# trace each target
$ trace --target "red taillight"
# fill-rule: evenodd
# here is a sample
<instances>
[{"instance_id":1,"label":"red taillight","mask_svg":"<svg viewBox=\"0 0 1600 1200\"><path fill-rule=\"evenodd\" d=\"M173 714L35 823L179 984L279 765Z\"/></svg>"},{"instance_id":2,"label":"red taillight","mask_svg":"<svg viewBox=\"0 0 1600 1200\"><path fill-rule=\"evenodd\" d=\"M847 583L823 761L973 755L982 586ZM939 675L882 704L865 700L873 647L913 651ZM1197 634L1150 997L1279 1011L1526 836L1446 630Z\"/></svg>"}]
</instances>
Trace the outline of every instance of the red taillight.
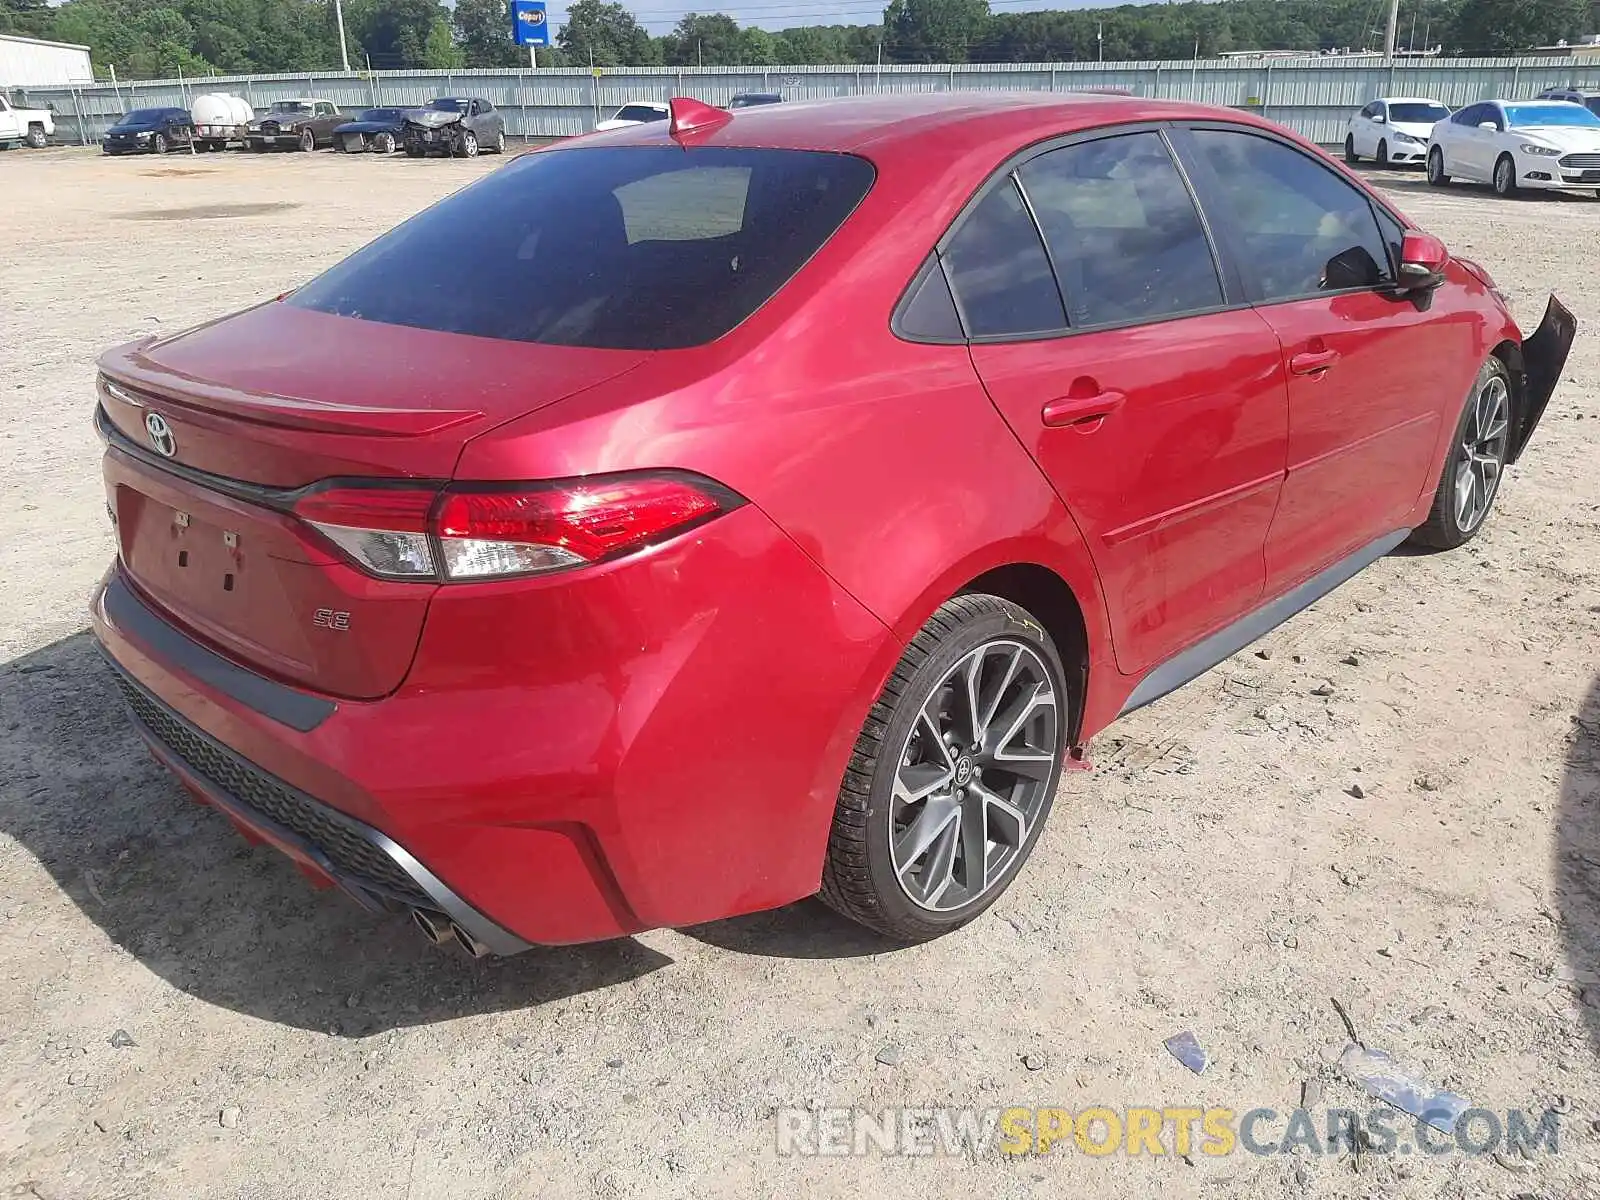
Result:
<instances>
[{"instance_id":1,"label":"red taillight","mask_svg":"<svg viewBox=\"0 0 1600 1200\"><path fill-rule=\"evenodd\" d=\"M643 474L525 485L453 485L443 491L344 484L304 494L293 511L369 572L387 578L470 580L543 573L591 564L639 549L734 508L743 500L710 481L681 474Z\"/></svg>"}]
</instances>

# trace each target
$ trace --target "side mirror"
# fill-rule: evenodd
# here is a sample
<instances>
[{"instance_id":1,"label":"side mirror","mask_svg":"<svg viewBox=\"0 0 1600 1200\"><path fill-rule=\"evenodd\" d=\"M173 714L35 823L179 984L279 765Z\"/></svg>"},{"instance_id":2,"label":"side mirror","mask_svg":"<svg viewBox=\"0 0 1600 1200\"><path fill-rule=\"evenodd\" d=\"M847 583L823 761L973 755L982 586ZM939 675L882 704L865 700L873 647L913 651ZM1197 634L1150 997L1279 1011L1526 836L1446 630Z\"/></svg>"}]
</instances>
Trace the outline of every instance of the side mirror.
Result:
<instances>
[{"instance_id":1,"label":"side mirror","mask_svg":"<svg viewBox=\"0 0 1600 1200\"><path fill-rule=\"evenodd\" d=\"M1478 124L1479 129L1495 132L1499 131L1498 125L1492 121L1485 121Z\"/></svg>"},{"instance_id":2,"label":"side mirror","mask_svg":"<svg viewBox=\"0 0 1600 1200\"><path fill-rule=\"evenodd\" d=\"M1375 123L1380 124L1386 124L1386 118L1381 114L1376 114L1370 119Z\"/></svg>"},{"instance_id":3,"label":"side mirror","mask_svg":"<svg viewBox=\"0 0 1600 1200\"><path fill-rule=\"evenodd\" d=\"M1409 231L1404 234L1401 250L1398 286L1401 291L1412 292L1437 288L1444 282L1444 271L1450 260L1449 251L1437 237L1417 231Z\"/></svg>"}]
</instances>

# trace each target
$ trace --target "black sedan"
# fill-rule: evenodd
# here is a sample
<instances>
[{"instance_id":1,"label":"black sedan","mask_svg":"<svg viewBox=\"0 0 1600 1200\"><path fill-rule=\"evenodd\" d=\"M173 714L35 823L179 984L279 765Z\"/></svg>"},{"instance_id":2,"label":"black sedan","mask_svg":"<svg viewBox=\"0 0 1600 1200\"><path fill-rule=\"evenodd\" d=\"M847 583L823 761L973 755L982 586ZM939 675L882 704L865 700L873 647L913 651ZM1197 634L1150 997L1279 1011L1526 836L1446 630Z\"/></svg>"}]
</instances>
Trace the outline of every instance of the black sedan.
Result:
<instances>
[{"instance_id":1,"label":"black sedan","mask_svg":"<svg viewBox=\"0 0 1600 1200\"><path fill-rule=\"evenodd\" d=\"M404 110L396 108L374 108L363 111L357 119L333 128L334 147L345 152L357 153L369 151L385 154L393 153L399 146L404 124Z\"/></svg>"},{"instance_id":2,"label":"black sedan","mask_svg":"<svg viewBox=\"0 0 1600 1200\"><path fill-rule=\"evenodd\" d=\"M120 117L102 138L103 153L110 155L129 153L164 153L175 146L188 147L193 140L194 132L190 114L184 109L176 107L163 107L136 110Z\"/></svg>"}]
</instances>

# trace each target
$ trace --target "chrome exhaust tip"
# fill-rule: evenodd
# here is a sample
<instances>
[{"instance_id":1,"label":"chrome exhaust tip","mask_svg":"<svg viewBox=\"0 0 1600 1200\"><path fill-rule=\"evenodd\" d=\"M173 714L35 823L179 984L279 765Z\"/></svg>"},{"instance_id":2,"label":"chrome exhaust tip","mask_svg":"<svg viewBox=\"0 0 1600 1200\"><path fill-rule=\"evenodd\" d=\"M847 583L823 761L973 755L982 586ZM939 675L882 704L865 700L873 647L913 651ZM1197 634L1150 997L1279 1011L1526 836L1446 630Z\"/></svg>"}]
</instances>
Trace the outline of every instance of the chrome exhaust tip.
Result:
<instances>
[{"instance_id":1,"label":"chrome exhaust tip","mask_svg":"<svg viewBox=\"0 0 1600 1200\"><path fill-rule=\"evenodd\" d=\"M482 958L489 953L488 947L481 941L453 921L449 925L449 932L453 935L456 942L473 958Z\"/></svg>"},{"instance_id":2,"label":"chrome exhaust tip","mask_svg":"<svg viewBox=\"0 0 1600 1200\"><path fill-rule=\"evenodd\" d=\"M451 939L453 925L441 914L415 907L411 912L412 919L425 938L435 945L442 945Z\"/></svg>"}]
</instances>

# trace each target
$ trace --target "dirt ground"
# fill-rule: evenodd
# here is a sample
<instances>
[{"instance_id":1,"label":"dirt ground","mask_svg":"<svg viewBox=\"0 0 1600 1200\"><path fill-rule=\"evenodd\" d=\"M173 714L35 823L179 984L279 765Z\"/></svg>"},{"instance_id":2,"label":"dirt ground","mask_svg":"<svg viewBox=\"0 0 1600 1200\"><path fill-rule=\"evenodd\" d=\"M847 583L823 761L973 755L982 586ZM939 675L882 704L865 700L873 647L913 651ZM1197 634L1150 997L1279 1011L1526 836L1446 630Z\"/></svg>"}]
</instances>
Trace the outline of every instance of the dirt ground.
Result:
<instances>
[{"instance_id":1,"label":"dirt ground","mask_svg":"<svg viewBox=\"0 0 1600 1200\"><path fill-rule=\"evenodd\" d=\"M85 600L112 553L91 426L93 359L105 345L213 316L286 290L391 224L497 164L287 155L112 160L61 150L0 153L0 1018L0 1196L75 1197L638 1197L932 1195L1559 1197L1600 1195L1600 579L1600 286L1594 279L1600 200L1581 196L1501 202L1483 190L1430 191L1414 173L1374 176L1408 212L1494 272L1529 330L1555 288L1585 324L1564 382L1481 539L1456 554L1393 554L1232 661L1096 739L1094 774L1070 774L1032 863L991 913L964 932L912 950L889 947L812 903L715 925L477 964L425 945L408 923L372 919L335 894L312 892L284 859L245 846L220 817L189 802L137 743L86 633ZM1312 1154L1092 1158L1065 1145L1046 1156L780 1158L773 1112L789 1106L1214 1106L1292 1110L1309 1084L1314 1109L1365 1103L1335 1065L1348 1036L1331 1000L1344 1004L1362 1040L1484 1109L1564 1110L1559 1153L1520 1157ZM1212 1065L1195 1077L1162 1044L1186 1028L1208 1049Z\"/></svg>"}]
</instances>

